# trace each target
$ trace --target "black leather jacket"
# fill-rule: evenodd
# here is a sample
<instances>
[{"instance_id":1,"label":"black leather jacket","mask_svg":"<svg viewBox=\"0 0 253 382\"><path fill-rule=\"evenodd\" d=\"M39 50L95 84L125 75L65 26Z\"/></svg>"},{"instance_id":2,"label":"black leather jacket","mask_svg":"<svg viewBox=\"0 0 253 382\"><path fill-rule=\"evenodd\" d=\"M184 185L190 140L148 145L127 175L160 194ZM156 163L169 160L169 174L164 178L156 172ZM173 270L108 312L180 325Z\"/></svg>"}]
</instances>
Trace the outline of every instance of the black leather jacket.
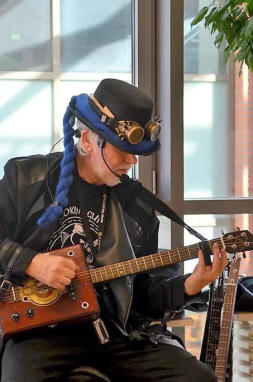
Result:
<instances>
[{"instance_id":1,"label":"black leather jacket","mask_svg":"<svg viewBox=\"0 0 253 382\"><path fill-rule=\"evenodd\" d=\"M4 274L7 266L16 250L20 252L16 259L12 269L11 281L21 286L25 279L25 270L32 259L37 253L44 250L50 236L56 229L58 221L54 222L50 228L42 230L37 226L36 221L51 201L50 192L54 195L59 173L59 165L62 157L62 153L54 153L47 155L38 155L27 157L11 159L6 165L4 178L0 181L0 272ZM110 188L111 201L107 215L104 236L99 254L97 256L97 265L102 266L157 252L159 223L152 208L133 195L126 183ZM124 331L130 311L134 309L144 316L161 317L166 310L178 310L189 300L184 293L184 282L187 275L171 278L171 271L168 267L159 270L142 273L135 276L129 276L112 281L109 286L113 294L117 309L118 322ZM117 232L113 229L117 226Z\"/></svg>"}]
</instances>

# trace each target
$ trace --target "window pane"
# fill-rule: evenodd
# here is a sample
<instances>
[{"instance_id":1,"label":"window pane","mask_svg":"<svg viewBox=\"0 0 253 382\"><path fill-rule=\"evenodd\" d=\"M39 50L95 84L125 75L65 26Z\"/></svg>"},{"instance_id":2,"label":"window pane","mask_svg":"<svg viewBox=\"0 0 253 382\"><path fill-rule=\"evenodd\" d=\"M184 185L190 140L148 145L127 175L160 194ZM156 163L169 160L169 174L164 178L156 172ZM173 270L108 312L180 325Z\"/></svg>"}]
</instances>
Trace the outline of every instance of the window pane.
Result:
<instances>
[{"instance_id":1,"label":"window pane","mask_svg":"<svg viewBox=\"0 0 253 382\"><path fill-rule=\"evenodd\" d=\"M226 234L234 231L235 227L239 227L242 230L250 230L250 236L248 239L251 245L253 241L251 237L253 233L253 215L245 214L239 214L235 215L185 215L185 222L199 232L208 239L218 238L222 237L222 231ZM253 252L246 252L246 258L241 260L240 271L241 274L245 274L249 276L253 276L253 265L252 258ZM197 260L193 260L185 261L184 266L185 273L192 272L193 268L197 264ZM185 232L184 239L185 245L189 245L198 242L194 235L190 235L186 230ZM241 239L239 238L237 242L240 243L240 241L243 243L245 239Z\"/></svg>"},{"instance_id":2,"label":"window pane","mask_svg":"<svg viewBox=\"0 0 253 382\"><path fill-rule=\"evenodd\" d=\"M61 0L61 70L66 72L70 71L75 72L120 72L131 72L131 0L112 0L108 1L100 0Z\"/></svg>"},{"instance_id":3,"label":"window pane","mask_svg":"<svg viewBox=\"0 0 253 382\"><path fill-rule=\"evenodd\" d=\"M21 80L17 81L13 80L2 80L0 83L2 93L5 97L0 98L0 123L1 129L0 152L0 178L3 174L3 167L7 160L15 156L22 156L40 153L43 154L49 152L52 139L52 114L51 83L48 81L27 81Z\"/></svg>"},{"instance_id":4,"label":"window pane","mask_svg":"<svg viewBox=\"0 0 253 382\"><path fill-rule=\"evenodd\" d=\"M228 125L228 104L227 84L222 82L185 82L184 89L184 142L185 198L209 198L231 196L233 192L232 184L233 180L233 163L229 160L233 147Z\"/></svg>"},{"instance_id":5,"label":"window pane","mask_svg":"<svg viewBox=\"0 0 253 382\"><path fill-rule=\"evenodd\" d=\"M51 34L50 30L51 26L50 5L50 0L28 0L24 1L10 0L0 1L0 12L1 16L0 21L0 71L51 71Z\"/></svg>"},{"instance_id":6,"label":"window pane","mask_svg":"<svg viewBox=\"0 0 253 382\"><path fill-rule=\"evenodd\" d=\"M185 73L190 74L210 74L208 73L222 74L226 72L226 66L224 65L224 61L222 51L217 49L214 45L215 34L211 34L209 30L205 30L203 22L192 28L191 23L193 19L201 8L210 4L210 0L186 0L184 3L184 46L185 54L184 59Z\"/></svg>"}]
</instances>

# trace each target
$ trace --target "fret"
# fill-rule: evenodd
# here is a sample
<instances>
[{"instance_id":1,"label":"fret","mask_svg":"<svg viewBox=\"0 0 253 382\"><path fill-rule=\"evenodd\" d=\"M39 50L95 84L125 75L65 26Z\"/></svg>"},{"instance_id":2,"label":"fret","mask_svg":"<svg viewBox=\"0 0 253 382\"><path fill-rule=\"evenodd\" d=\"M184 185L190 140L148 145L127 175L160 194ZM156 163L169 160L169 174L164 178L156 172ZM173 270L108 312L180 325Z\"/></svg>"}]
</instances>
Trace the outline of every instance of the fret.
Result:
<instances>
[{"instance_id":1,"label":"fret","mask_svg":"<svg viewBox=\"0 0 253 382\"><path fill-rule=\"evenodd\" d=\"M179 256L180 261L182 261L180 251L179 253L179 248L175 249L177 250L178 258Z\"/></svg>"},{"instance_id":2,"label":"fret","mask_svg":"<svg viewBox=\"0 0 253 382\"><path fill-rule=\"evenodd\" d=\"M18 300L16 298L15 291L14 287L11 287L13 297L13 301L14 301Z\"/></svg>"},{"instance_id":3,"label":"fret","mask_svg":"<svg viewBox=\"0 0 253 382\"><path fill-rule=\"evenodd\" d=\"M90 272L91 278L93 283L97 283L98 281L96 271L96 269L92 270L90 270Z\"/></svg>"},{"instance_id":4,"label":"fret","mask_svg":"<svg viewBox=\"0 0 253 382\"><path fill-rule=\"evenodd\" d=\"M160 253L158 253L160 260L161 264L163 265L164 264Z\"/></svg>"},{"instance_id":5,"label":"fret","mask_svg":"<svg viewBox=\"0 0 253 382\"><path fill-rule=\"evenodd\" d=\"M116 278L120 277L120 275L118 271L117 264L112 264L113 275L115 279Z\"/></svg>"},{"instance_id":6,"label":"fret","mask_svg":"<svg viewBox=\"0 0 253 382\"><path fill-rule=\"evenodd\" d=\"M108 274L107 273L107 268L105 267L100 267L99 270L100 268L100 272L103 280L108 280L109 278Z\"/></svg>"},{"instance_id":7,"label":"fret","mask_svg":"<svg viewBox=\"0 0 253 382\"><path fill-rule=\"evenodd\" d=\"M167 253L169 260L169 264L172 264L173 263L171 258L171 254L170 251L167 251Z\"/></svg>"},{"instance_id":8,"label":"fret","mask_svg":"<svg viewBox=\"0 0 253 382\"><path fill-rule=\"evenodd\" d=\"M135 260L135 263L137 267L137 270L140 271L138 263L139 262ZM148 257L149 257L149 256L148 255Z\"/></svg>"},{"instance_id":9,"label":"fret","mask_svg":"<svg viewBox=\"0 0 253 382\"><path fill-rule=\"evenodd\" d=\"M122 263L120 263L116 264L116 265L119 276L123 276L127 274L126 273L124 267Z\"/></svg>"},{"instance_id":10,"label":"fret","mask_svg":"<svg viewBox=\"0 0 253 382\"><path fill-rule=\"evenodd\" d=\"M98 276L100 281L103 281L102 270L101 272L101 267L100 267L98 268L97 268L99 273L101 274L99 275Z\"/></svg>"},{"instance_id":11,"label":"fret","mask_svg":"<svg viewBox=\"0 0 253 382\"><path fill-rule=\"evenodd\" d=\"M113 265L109 265L108 268L110 271L112 276L111 277L111 278L115 278L114 277Z\"/></svg>"},{"instance_id":12,"label":"fret","mask_svg":"<svg viewBox=\"0 0 253 382\"><path fill-rule=\"evenodd\" d=\"M155 254L157 255L153 255L153 259L155 264L155 268L161 267L162 263L161 263L159 254Z\"/></svg>"},{"instance_id":13,"label":"fret","mask_svg":"<svg viewBox=\"0 0 253 382\"><path fill-rule=\"evenodd\" d=\"M153 260L153 256L151 254L150 258L151 257L152 262L154 269L155 267L155 265Z\"/></svg>"},{"instance_id":14,"label":"fret","mask_svg":"<svg viewBox=\"0 0 253 382\"><path fill-rule=\"evenodd\" d=\"M148 267L146 262L146 258L144 256L143 260L145 265L145 269L148 270Z\"/></svg>"},{"instance_id":15,"label":"fret","mask_svg":"<svg viewBox=\"0 0 253 382\"><path fill-rule=\"evenodd\" d=\"M187 247L190 258L191 258L190 246L189 248L189 246Z\"/></svg>"}]
</instances>

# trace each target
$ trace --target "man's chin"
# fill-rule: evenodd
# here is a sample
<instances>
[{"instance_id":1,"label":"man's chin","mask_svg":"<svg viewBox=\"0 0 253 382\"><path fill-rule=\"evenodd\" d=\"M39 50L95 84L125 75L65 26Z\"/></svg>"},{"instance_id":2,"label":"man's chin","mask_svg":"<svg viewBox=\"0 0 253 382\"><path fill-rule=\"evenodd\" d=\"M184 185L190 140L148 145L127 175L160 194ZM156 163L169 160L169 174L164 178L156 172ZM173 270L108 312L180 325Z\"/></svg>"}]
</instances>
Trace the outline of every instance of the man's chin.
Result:
<instances>
[{"instance_id":1,"label":"man's chin","mask_svg":"<svg viewBox=\"0 0 253 382\"><path fill-rule=\"evenodd\" d=\"M109 179L105 182L106 185L111 187L115 186L120 183L120 179L118 177L114 176L113 178Z\"/></svg>"}]
</instances>

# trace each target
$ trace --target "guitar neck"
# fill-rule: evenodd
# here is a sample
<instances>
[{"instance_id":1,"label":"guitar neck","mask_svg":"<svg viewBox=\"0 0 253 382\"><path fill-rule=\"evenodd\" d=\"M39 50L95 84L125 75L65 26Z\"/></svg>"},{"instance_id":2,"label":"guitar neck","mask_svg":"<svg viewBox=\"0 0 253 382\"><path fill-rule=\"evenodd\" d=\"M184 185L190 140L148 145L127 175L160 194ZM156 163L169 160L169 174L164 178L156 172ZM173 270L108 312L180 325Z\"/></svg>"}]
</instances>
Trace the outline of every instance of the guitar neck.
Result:
<instances>
[{"instance_id":1,"label":"guitar neck","mask_svg":"<svg viewBox=\"0 0 253 382\"><path fill-rule=\"evenodd\" d=\"M168 266L175 263L197 258L199 249L200 249L199 244L195 244L193 245L187 246L154 254L109 265L93 269L89 271L93 283L98 283L111 280L117 278L123 277L129 275L135 274L162 267ZM219 244L220 248L224 247L223 240L221 239L215 239L207 242L211 248L216 241Z\"/></svg>"},{"instance_id":2,"label":"guitar neck","mask_svg":"<svg viewBox=\"0 0 253 382\"><path fill-rule=\"evenodd\" d=\"M236 293L238 283L238 279L240 263L241 258L237 258L231 265L228 280L226 284L226 289L224 299L222 319L220 334L219 343L216 355L216 363L215 372L218 378L218 382L225 382L229 349L231 335L232 325L234 313L234 309Z\"/></svg>"},{"instance_id":3,"label":"guitar neck","mask_svg":"<svg viewBox=\"0 0 253 382\"><path fill-rule=\"evenodd\" d=\"M214 370L216 365L216 350L217 350L220 333L221 311L222 311L224 292L224 278L223 274L216 280L216 282L211 284L210 291L211 291L209 300L207 316L202 345L200 359L203 362L207 364Z\"/></svg>"}]
</instances>

